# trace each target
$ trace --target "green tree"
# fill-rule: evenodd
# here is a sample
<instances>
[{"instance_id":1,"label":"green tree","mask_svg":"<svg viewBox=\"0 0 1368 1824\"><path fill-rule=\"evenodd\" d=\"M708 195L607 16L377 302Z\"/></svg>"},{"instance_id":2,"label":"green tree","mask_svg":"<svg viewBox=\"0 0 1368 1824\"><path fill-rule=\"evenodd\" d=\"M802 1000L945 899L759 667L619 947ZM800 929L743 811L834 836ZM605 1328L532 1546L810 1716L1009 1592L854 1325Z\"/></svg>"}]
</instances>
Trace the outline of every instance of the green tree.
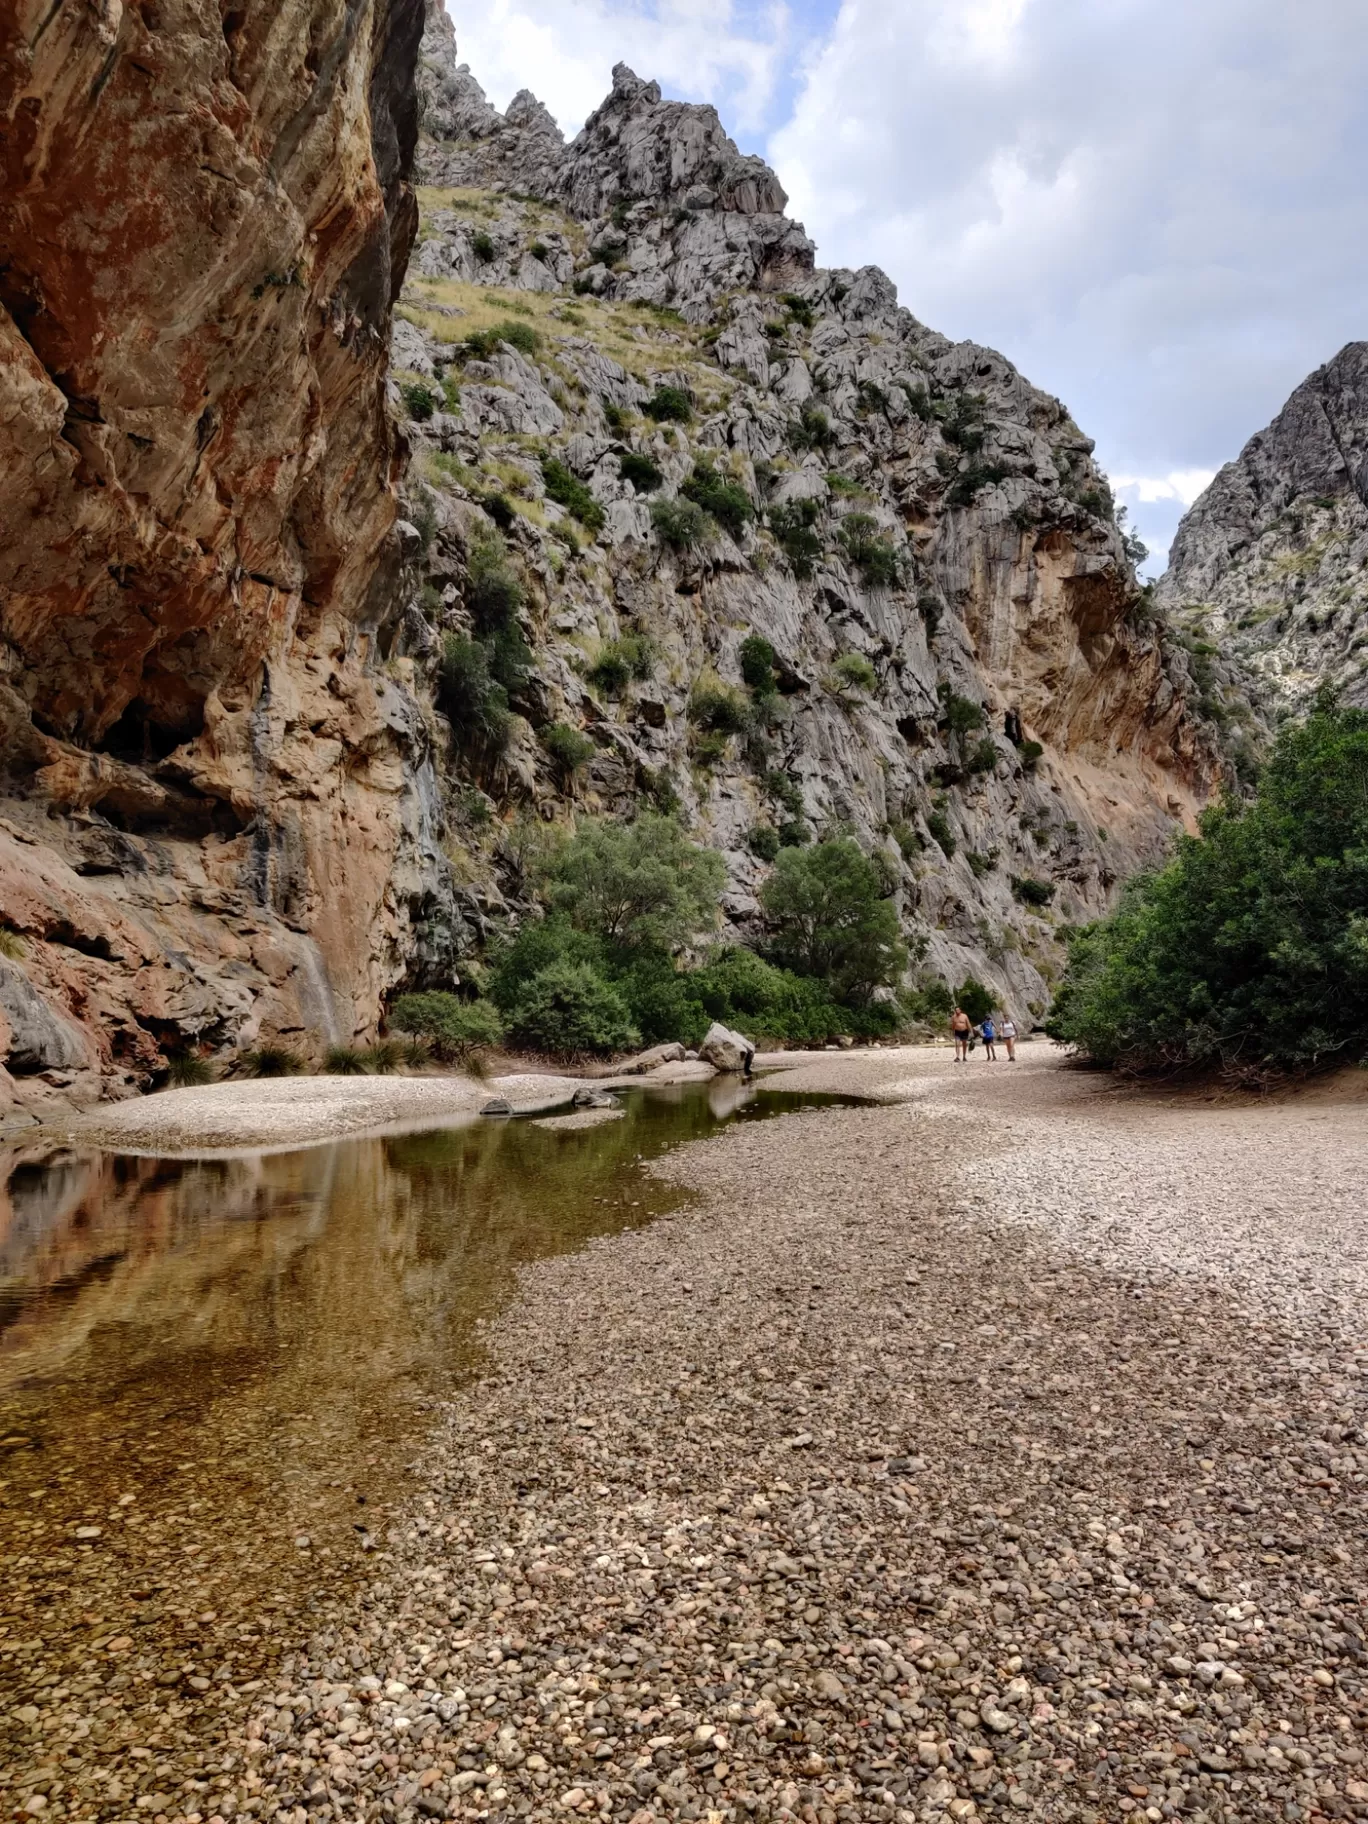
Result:
<instances>
[{"instance_id":1,"label":"green tree","mask_svg":"<svg viewBox=\"0 0 1368 1824\"><path fill-rule=\"evenodd\" d=\"M509 1029L514 1039L535 1049L562 1055L604 1055L633 1047L640 1040L620 991L587 964L562 959L549 964L525 983L509 1012Z\"/></svg>"},{"instance_id":2,"label":"green tree","mask_svg":"<svg viewBox=\"0 0 1368 1824\"><path fill-rule=\"evenodd\" d=\"M883 895L884 881L880 870L849 838L838 838L803 848L783 849L759 896L773 935L769 949L776 963L825 981L834 993L857 1004L868 1001L875 987L894 981L906 962L895 906Z\"/></svg>"},{"instance_id":3,"label":"green tree","mask_svg":"<svg viewBox=\"0 0 1368 1824\"><path fill-rule=\"evenodd\" d=\"M503 1027L496 1009L483 1000L465 1001L448 992L432 991L405 995L397 998L389 1010L388 1023L396 1030L429 1040L436 1055L449 1062L465 1061L478 1052L499 1043L503 1036Z\"/></svg>"},{"instance_id":4,"label":"green tree","mask_svg":"<svg viewBox=\"0 0 1368 1824\"><path fill-rule=\"evenodd\" d=\"M725 881L725 866L720 855L692 844L672 819L648 813L630 824L588 819L551 855L544 867L541 887L549 908L564 913L572 925L611 946L674 950L715 924L717 900Z\"/></svg>"},{"instance_id":5,"label":"green tree","mask_svg":"<svg viewBox=\"0 0 1368 1824\"><path fill-rule=\"evenodd\" d=\"M1368 714L1323 702L1304 723L1281 732L1252 802L1226 801L1203 814L1199 836L1181 838L1171 864L1131 883L1116 914L1073 937L1069 965L1051 1012L1048 1031L1100 1063L1138 1069L1189 1064L1256 1072L1297 1069L1362 1056L1368 1048Z\"/></svg>"}]
</instances>

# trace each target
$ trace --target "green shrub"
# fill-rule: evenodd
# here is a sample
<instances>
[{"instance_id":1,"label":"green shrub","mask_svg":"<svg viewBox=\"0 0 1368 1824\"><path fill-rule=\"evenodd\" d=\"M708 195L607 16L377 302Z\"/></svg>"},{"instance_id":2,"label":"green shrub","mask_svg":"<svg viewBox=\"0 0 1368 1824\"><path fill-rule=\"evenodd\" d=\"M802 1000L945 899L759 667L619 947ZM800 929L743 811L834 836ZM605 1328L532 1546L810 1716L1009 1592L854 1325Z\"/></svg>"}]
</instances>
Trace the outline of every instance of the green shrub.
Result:
<instances>
[{"instance_id":1,"label":"green shrub","mask_svg":"<svg viewBox=\"0 0 1368 1824\"><path fill-rule=\"evenodd\" d=\"M778 832L772 825L758 824L751 827L747 834L746 840L748 848L761 862L772 863L779 854L781 845Z\"/></svg>"},{"instance_id":2,"label":"green shrub","mask_svg":"<svg viewBox=\"0 0 1368 1824\"><path fill-rule=\"evenodd\" d=\"M404 995L397 998L389 1010L388 1022L395 1030L426 1042L436 1056L447 1062L465 1062L474 1054L499 1044L503 1038L503 1025L496 1009L484 1000L465 1001L450 993L430 991Z\"/></svg>"},{"instance_id":3,"label":"green shrub","mask_svg":"<svg viewBox=\"0 0 1368 1824\"><path fill-rule=\"evenodd\" d=\"M772 644L762 636L752 633L741 642L738 654L740 670L744 682L759 697L774 695L776 688L775 667L777 656Z\"/></svg>"},{"instance_id":4,"label":"green shrub","mask_svg":"<svg viewBox=\"0 0 1368 1824\"><path fill-rule=\"evenodd\" d=\"M454 414L460 412L461 400L461 395L458 383L453 378L443 378L441 383L443 403L447 412Z\"/></svg>"},{"instance_id":5,"label":"green shrub","mask_svg":"<svg viewBox=\"0 0 1368 1824\"><path fill-rule=\"evenodd\" d=\"M780 770L765 771L761 779L761 784L769 796L792 818L800 817L803 813L804 803L801 788L790 776Z\"/></svg>"},{"instance_id":6,"label":"green shrub","mask_svg":"<svg viewBox=\"0 0 1368 1824\"><path fill-rule=\"evenodd\" d=\"M966 859L971 870L975 877L981 879L987 876L996 865L997 851L993 849L986 854L971 850L966 852Z\"/></svg>"},{"instance_id":7,"label":"green shrub","mask_svg":"<svg viewBox=\"0 0 1368 1824\"><path fill-rule=\"evenodd\" d=\"M507 690L491 676L489 647L483 642L448 633L443 640L437 676L436 703L451 724L460 745L501 752L510 736L512 719Z\"/></svg>"},{"instance_id":8,"label":"green shrub","mask_svg":"<svg viewBox=\"0 0 1368 1824\"><path fill-rule=\"evenodd\" d=\"M734 539L740 537L746 523L754 517L754 508L744 489L718 473L710 463L698 462L680 489L684 497L693 501L722 526Z\"/></svg>"},{"instance_id":9,"label":"green shrub","mask_svg":"<svg viewBox=\"0 0 1368 1824\"><path fill-rule=\"evenodd\" d=\"M601 402L605 420L610 429L620 434L626 430L628 422L628 415L624 409L612 401L602 397Z\"/></svg>"},{"instance_id":10,"label":"green shrub","mask_svg":"<svg viewBox=\"0 0 1368 1824\"><path fill-rule=\"evenodd\" d=\"M934 978L903 994L903 1006L911 1019L928 1024L939 1024L947 1021L956 1003L950 988L942 981Z\"/></svg>"},{"instance_id":11,"label":"green shrub","mask_svg":"<svg viewBox=\"0 0 1368 1824\"><path fill-rule=\"evenodd\" d=\"M838 535L848 557L860 570L867 584L873 587L894 587L900 581L903 561L901 554L890 538L880 533L876 522L869 514L850 514L841 522Z\"/></svg>"},{"instance_id":12,"label":"green shrub","mask_svg":"<svg viewBox=\"0 0 1368 1824\"><path fill-rule=\"evenodd\" d=\"M720 682L703 679L694 685L688 701L689 720L702 730L729 735L744 733L750 726L751 713L749 704L739 691Z\"/></svg>"},{"instance_id":13,"label":"green shrub","mask_svg":"<svg viewBox=\"0 0 1368 1824\"><path fill-rule=\"evenodd\" d=\"M925 846L924 840L913 824L907 821L896 821L889 824L889 832L893 837L905 861L911 863L921 854Z\"/></svg>"},{"instance_id":14,"label":"green shrub","mask_svg":"<svg viewBox=\"0 0 1368 1824\"><path fill-rule=\"evenodd\" d=\"M961 1007L975 1025L979 1024L993 1011L995 1000L994 994L971 974L960 986L955 995L955 1004Z\"/></svg>"},{"instance_id":15,"label":"green shrub","mask_svg":"<svg viewBox=\"0 0 1368 1824\"><path fill-rule=\"evenodd\" d=\"M369 1072L368 1056L365 1049L351 1045L340 1044L329 1046L325 1055L324 1070L327 1074L346 1075L363 1075Z\"/></svg>"},{"instance_id":16,"label":"green shrub","mask_svg":"<svg viewBox=\"0 0 1368 1824\"><path fill-rule=\"evenodd\" d=\"M805 328L811 328L816 320L813 305L799 294L787 293L782 295L782 301L792 318Z\"/></svg>"},{"instance_id":17,"label":"green shrub","mask_svg":"<svg viewBox=\"0 0 1368 1824\"><path fill-rule=\"evenodd\" d=\"M1015 898L1023 904L1038 908L1048 905L1054 898L1056 889L1053 884L1031 877L1012 876L1011 881L1012 892Z\"/></svg>"},{"instance_id":18,"label":"green shrub","mask_svg":"<svg viewBox=\"0 0 1368 1824\"><path fill-rule=\"evenodd\" d=\"M828 416L824 410L809 400L802 407L798 418L790 422L788 429L788 440L795 450L802 451L826 449L834 440L834 434Z\"/></svg>"},{"instance_id":19,"label":"green shrub","mask_svg":"<svg viewBox=\"0 0 1368 1824\"><path fill-rule=\"evenodd\" d=\"M531 256L538 261L545 262L549 256L550 250L546 243L539 240L534 242L527 248Z\"/></svg>"},{"instance_id":20,"label":"green shrub","mask_svg":"<svg viewBox=\"0 0 1368 1824\"><path fill-rule=\"evenodd\" d=\"M512 527L516 515L512 503L503 492L495 490L479 496L479 505L501 530L505 531Z\"/></svg>"},{"instance_id":21,"label":"green shrub","mask_svg":"<svg viewBox=\"0 0 1368 1824\"><path fill-rule=\"evenodd\" d=\"M609 1054L631 1048L640 1041L622 993L588 964L559 960L549 964L526 981L509 1012L509 1031L515 1040L538 1051L568 1057Z\"/></svg>"},{"instance_id":22,"label":"green shrub","mask_svg":"<svg viewBox=\"0 0 1368 1824\"><path fill-rule=\"evenodd\" d=\"M607 946L677 948L716 924L718 896L726 879L721 855L690 843L678 825L668 818L648 813L630 824L583 818L574 835L556 849L542 867L539 887L547 907L566 916L570 924Z\"/></svg>"},{"instance_id":23,"label":"green shrub","mask_svg":"<svg viewBox=\"0 0 1368 1824\"><path fill-rule=\"evenodd\" d=\"M814 528L819 511L818 502L809 498L779 504L769 509L767 519L769 529L787 558L794 575L799 580L809 580L816 563L823 554L823 545Z\"/></svg>"},{"instance_id":24,"label":"green shrub","mask_svg":"<svg viewBox=\"0 0 1368 1824\"><path fill-rule=\"evenodd\" d=\"M567 781L594 756L597 750L593 740L568 724L556 722L541 730L541 742L561 778Z\"/></svg>"},{"instance_id":25,"label":"green shrub","mask_svg":"<svg viewBox=\"0 0 1368 1824\"><path fill-rule=\"evenodd\" d=\"M423 422L431 419L438 407L442 403L440 395L436 393L423 381L416 381L403 384L400 388L401 398L408 416L412 421Z\"/></svg>"},{"instance_id":26,"label":"green shrub","mask_svg":"<svg viewBox=\"0 0 1368 1824\"><path fill-rule=\"evenodd\" d=\"M1320 701L1305 723L1281 730L1250 802L1228 801L1205 812L1196 837L1181 837L1171 864L1130 884L1115 915L1071 937L1069 967L1050 1014L1048 1031L1098 1062L1136 1070L1181 1065L1220 1066L1237 1073L1291 1071L1364 1056L1368 1034L1368 713Z\"/></svg>"},{"instance_id":27,"label":"green shrub","mask_svg":"<svg viewBox=\"0 0 1368 1824\"><path fill-rule=\"evenodd\" d=\"M595 534L602 529L606 517L604 507L595 499L587 486L558 458L548 456L542 458L541 469L547 496L565 508L591 532Z\"/></svg>"},{"instance_id":28,"label":"green shrub","mask_svg":"<svg viewBox=\"0 0 1368 1824\"><path fill-rule=\"evenodd\" d=\"M651 520L653 528L663 543L671 548L682 551L694 549L710 541L712 534L712 527L708 515L694 502L688 499L677 498L654 500L651 509Z\"/></svg>"},{"instance_id":29,"label":"green shrub","mask_svg":"<svg viewBox=\"0 0 1368 1824\"><path fill-rule=\"evenodd\" d=\"M177 1088L204 1086L216 1080L210 1060L194 1052L170 1053L167 1058L167 1086Z\"/></svg>"},{"instance_id":30,"label":"green shrub","mask_svg":"<svg viewBox=\"0 0 1368 1824\"><path fill-rule=\"evenodd\" d=\"M524 597L521 584L508 561L506 550L501 540L489 535L480 539L473 546L468 563L465 596L467 606L479 632L488 633L498 630L512 622L522 607Z\"/></svg>"},{"instance_id":31,"label":"green shrub","mask_svg":"<svg viewBox=\"0 0 1368 1824\"><path fill-rule=\"evenodd\" d=\"M839 656L833 665L831 674L834 685L839 692L853 691L871 694L877 689L878 679L874 666L865 655L855 652L848 652Z\"/></svg>"},{"instance_id":32,"label":"green shrub","mask_svg":"<svg viewBox=\"0 0 1368 1824\"><path fill-rule=\"evenodd\" d=\"M1033 740L1025 740L1017 744L1017 750L1023 766L1026 771L1034 771L1037 764L1044 754L1044 748L1042 744Z\"/></svg>"},{"instance_id":33,"label":"green shrub","mask_svg":"<svg viewBox=\"0 0 1368 1824\"><path fill-rule=\"evenodd\" d=\"M527 356L535 356L543 344L539 333L531 324L513 319L506 319L493 326L473 333L462 346L465 357L488 360L496 353L500 344L507 344Z\"/></svg>"},{"instance_id":34,"label":"green shrub","mask_svg":"<svg viewBox=\"0 0 1368 1824\"><path fill-rule=\"evenodd\" d=\"M243 1050L237 1054L235 1062L236 1074L253 1078L278 1078L302 1074L306 1068L305 1060L297 1053L284 1045L269 1042Z\"/></svg>"},{"instance_id":35,"label":"green shrub","mask_svg":"<svg viewBox=\"0 0 1368 1824\"><path fill-rule=\"evenodd\" d=\"M619 695L633 679L642 680L650 677L654 661L654 649L651 641L643 635L627 635L604 644L587 673L588 680L608 694Z\"/></svg>"},{"instance_id":36,"label":"green shrub","mask_svg":"<svg viewBox=\"0 0 1368 1824\"><path fill-rule=\"evenodd\" d=\"M368 1069L376 1074L392 1074L408 1061L411 1048L409 1044L398 1039L386 1038L364 1049L364 1057ZM427 1055L425 1050L424 1061Z\"/></svg>"},{"instance_id":37,"label":"green shrub","mask_svg":"<svg viewBox=\"0 0 1368 1824\"><path fill-rule=\"evenodd\" d=\"M992 772L996 766L999 756L995 742L989 737L983 737L967 755L964 762L964 769L967 774L984 774Z\"/></svg>"},{"instance_id":38,"label":"green shrub","mask_svg":"<svg viewBox=\"0 0 1368 1824\"><path fill-rule=\"evenodd\" d=\"M885 895L885 882L879 869L850 839L838 838L804 848L783 850L759 895L771 933L769 951L774 962L825 982L833 995L856 1004L867 1002L874 988L895 978L906 961L895 907Z\"/></svg>"},{"instance_id":39,"label":"green shrub","mask_svg":"<svg viewBox=\"0 0 1368 1824\"><path fill-rule=\"evenodd\" d=\"M647 415L659 422L689 423L693 416L692 404L687 392L677 386L662 384L657 387L651 398L647 400L642 408Z\"/></svg>"},{"instance_id":40,"label":"green shrub","mask_svg":"<svg viewBox=\"0 0 1368 1824\"><path fill-rule=\"evenodd\" d=\"M495 245L491 237L486 231L480 230L473 235L471 241L472 250L477 260L483 263L490 263L496 256L496 250Z\"/></svg>"},{"instance_id":41,"label":"green shrub","mask_svg":"<svg viewBox=\"0 0 1368 1824\"><path fill-rule=\"evenodd\" d=\"M957 848L957 841L952 832L944 806L938 805L925 817L928 831L948 859L953 858Z\"/></svg>"},{"instance_id":42,"label":"green shrub","mask_svg":"<svg viewBox=\"0 0 1368 1824\"><path fill-rule=\"evenodd\" d=\"M941 685L939 692L941 707L938 725L943 731L960 738L985 726L987 718L983 707L970 699L960 696L948 685Z\"/></svg>"},{"instance_id":43,"label":"green shrub","mask_svg":"<svg viewBox=\"0 0 1368 1824\"><path fill-rule=\"evenodd\" d=\"M637 494L647 494L655 491L662 484L663 474L656 462L646 455L632 451L624 451L619 456L619 470L623 479L629 483Z\"/></svg>"}]
</instances>

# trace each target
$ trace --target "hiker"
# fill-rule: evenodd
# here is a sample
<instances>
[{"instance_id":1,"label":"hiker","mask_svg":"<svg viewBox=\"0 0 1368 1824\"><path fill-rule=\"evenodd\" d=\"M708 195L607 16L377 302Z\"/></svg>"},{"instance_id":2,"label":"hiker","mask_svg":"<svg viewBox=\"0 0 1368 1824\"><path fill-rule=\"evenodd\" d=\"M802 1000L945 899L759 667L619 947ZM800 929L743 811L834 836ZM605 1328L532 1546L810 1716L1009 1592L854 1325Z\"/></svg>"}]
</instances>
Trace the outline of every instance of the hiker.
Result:
<instances>
[{"instance_id":1,"label":"hiker","mask_svg":"<svg viewBox=\"0 0 1368 1824\"><path fill-rule=\"evenodd\" d=\"M995 1047L996 1029L991 1013L984 1017L980 1027L980 1034L984 1044L987 1061L996 1061L996 1051Z\"/></svg>"},{"instance_id":2,"label":"hiker","mask_svg":"<svg viewBox=\"0 0 1368 1824\"><path fill-rule=\"evenodd\" d=\"M972 1024L966 1012L957 1005L953 1010L950 1023L955 1049L955 1062L965 1061L972 1033Z\"/></svg>"},{"instance_id":3,"label":"hiker","mask_svg":"<svg viewBox=\"0 0 1368 1824\"><path fill-rule=\"evenodd\" d=\"M1005 1014L998 1028L998 1035L1005 1046L1008 1061L1016 1061L1015 1046L1017 1035L1017 1029L1010 1015Z\"/></svg>"}]
</instances>

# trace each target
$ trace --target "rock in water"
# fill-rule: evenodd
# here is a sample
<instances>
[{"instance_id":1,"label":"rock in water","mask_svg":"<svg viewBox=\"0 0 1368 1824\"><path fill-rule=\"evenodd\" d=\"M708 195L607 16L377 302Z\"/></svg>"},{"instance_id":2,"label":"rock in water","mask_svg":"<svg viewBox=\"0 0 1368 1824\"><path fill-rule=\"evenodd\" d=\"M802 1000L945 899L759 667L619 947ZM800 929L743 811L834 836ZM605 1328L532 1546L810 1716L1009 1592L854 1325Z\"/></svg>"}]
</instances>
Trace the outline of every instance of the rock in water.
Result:
<instances>
[{"instance_id":1,"label":"rock in water","mask_svg":"<svg viewBox=\"0 0 1368 1824\"><path fill-rule=\"evenodd\" d=\"M482 1116L497 1117L508 1117L513 1113L512 1105L505 1098L493 1098L481 1106L480 1112Z\"/></svg>"},{"instance_id":2,"label":"rock in water","mask_svg":"<svg viewBox=\"0 0 1368 1824\"><path fill-rule=\"evenodd\" d=\"M715 1021L709 1028L699 1049L699 1058L722 1072L748 1074L755 1052L754 1044L747 1037Z\"/></svg>"}]
</instances>

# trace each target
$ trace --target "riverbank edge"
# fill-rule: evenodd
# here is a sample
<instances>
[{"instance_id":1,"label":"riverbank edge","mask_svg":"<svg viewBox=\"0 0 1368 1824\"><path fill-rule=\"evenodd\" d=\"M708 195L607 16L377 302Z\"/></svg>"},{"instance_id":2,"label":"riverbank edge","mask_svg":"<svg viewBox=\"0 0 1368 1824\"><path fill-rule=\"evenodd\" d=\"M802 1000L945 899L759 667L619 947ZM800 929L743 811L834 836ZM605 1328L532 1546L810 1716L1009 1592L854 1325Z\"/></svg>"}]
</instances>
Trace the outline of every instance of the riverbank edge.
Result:
<instances>
[{"instance_id":1,"label":"riverbank edge","mask_svg":"<svg viewBox=\"0 0 1368 1824\"><path fill-rule=\"evenodd\" d=\"M489 1101L502 1098L516 1117L549 1115L565 1108L580 1088L604 1091L708 1081L720 1074L704 1063L667 1064L645 1074L587 1078L556 1074L536 1068L480 1079L458 1073L407 1077L317 1077L254 1080L172 1090L98 1108L71 1120L22 1131L21 1142L98 1147L130 1154L205 1158L291 1150L338 1141L376 1137L477 1121ZM865 1051L837 1053L789 1051L757 1054L755 1076L768 1077L818 1065L835 1066L872 1055ZM896 1073L899 1056L920 1057L939 1049L928 1044L880 1050L878 1058ZM873 1101L881 1097L863 1089L855 1092Z\"/></svg>"}]
</instances>

